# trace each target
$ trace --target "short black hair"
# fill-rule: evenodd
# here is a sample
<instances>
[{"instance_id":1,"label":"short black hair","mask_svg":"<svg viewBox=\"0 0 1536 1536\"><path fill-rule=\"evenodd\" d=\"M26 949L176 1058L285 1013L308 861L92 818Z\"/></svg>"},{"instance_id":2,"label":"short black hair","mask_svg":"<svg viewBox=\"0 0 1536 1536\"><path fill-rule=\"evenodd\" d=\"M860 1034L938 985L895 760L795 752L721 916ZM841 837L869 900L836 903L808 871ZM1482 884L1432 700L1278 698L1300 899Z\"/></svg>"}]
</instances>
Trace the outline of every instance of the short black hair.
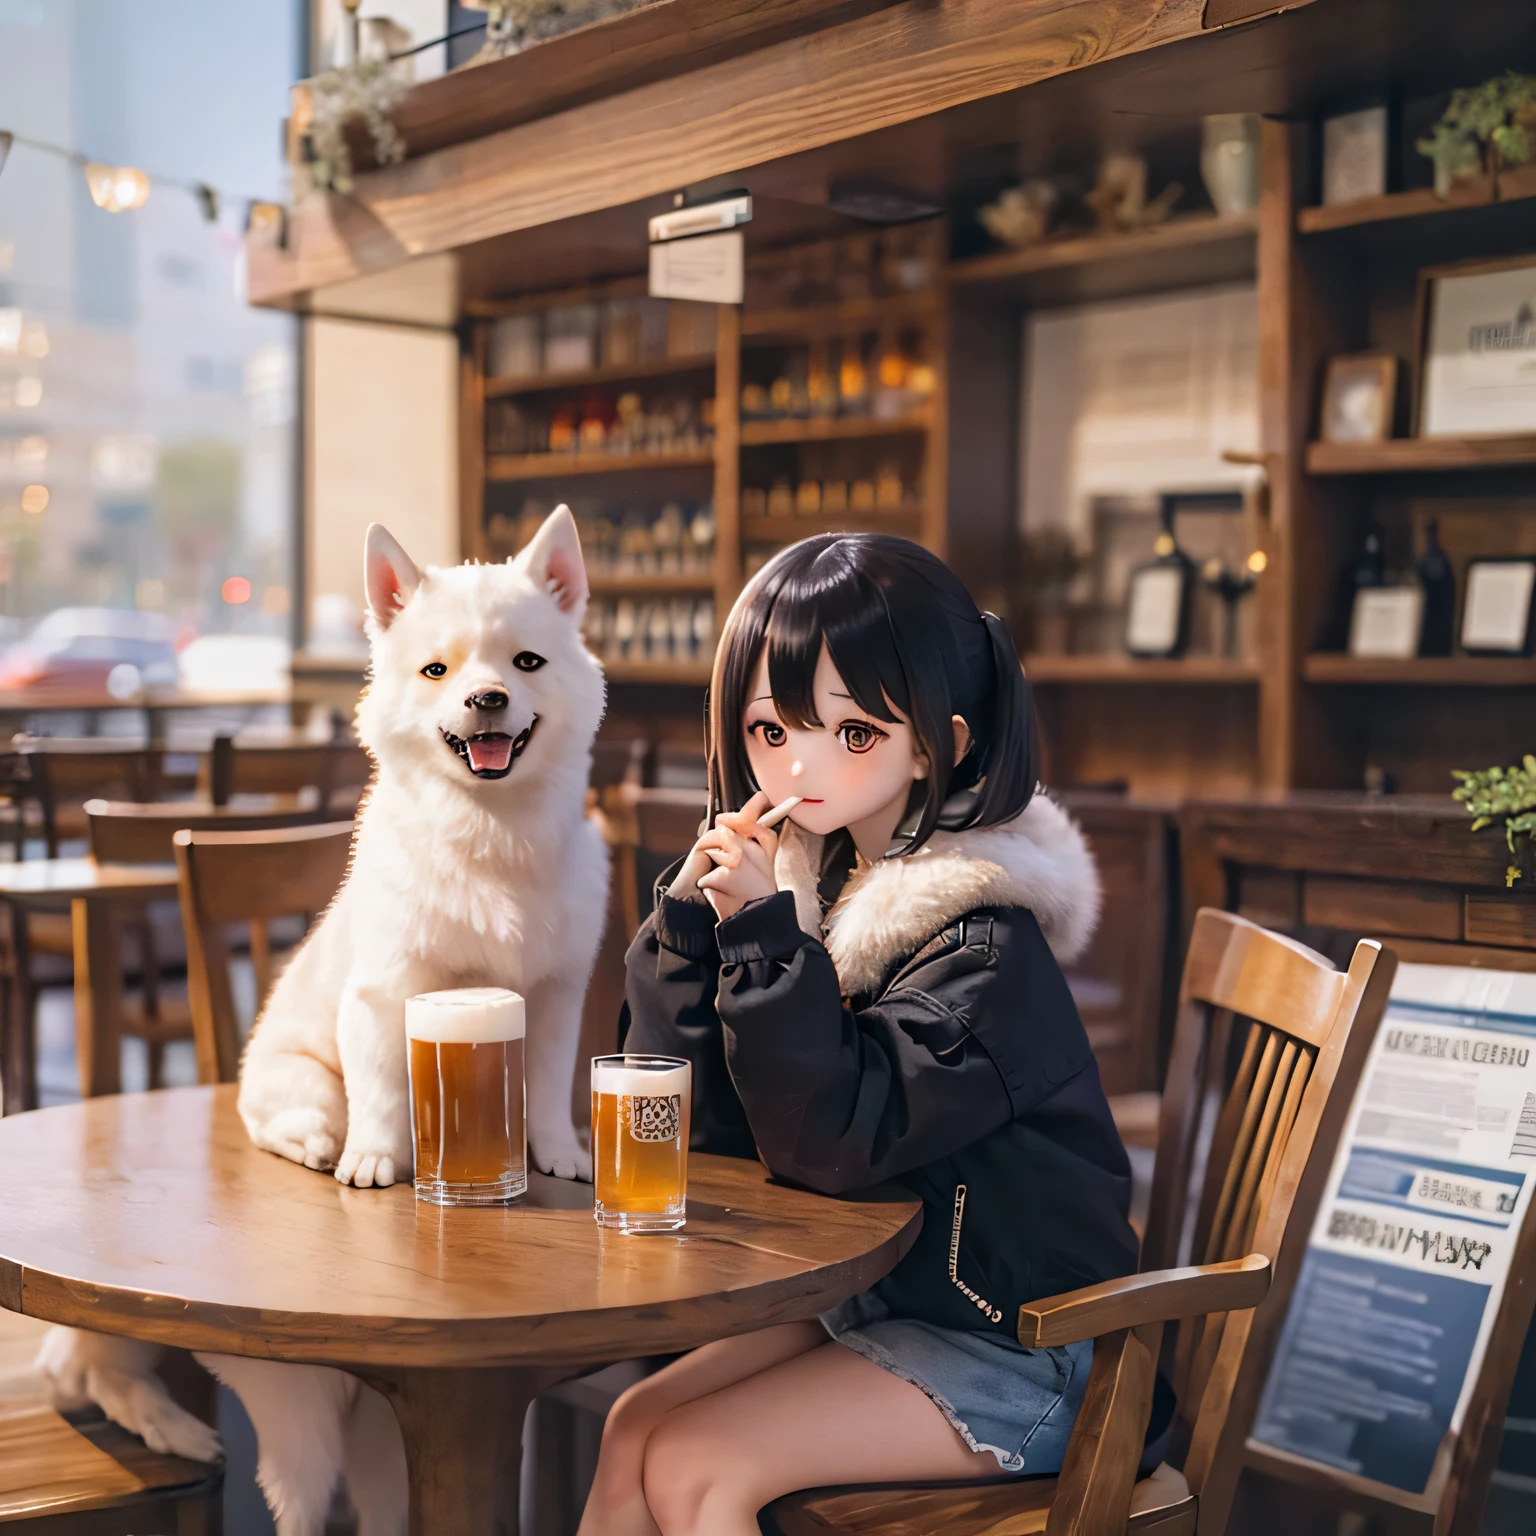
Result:
<instances>
[{"instance_id":1,"label":"short black hair","mask_svg":"<svg viewBox=\"0 0 1536 1536\"><path fill-rule=\"evenodd\" d=\"M1038 737L1031 694L1006 625L994 615L981 613L962 583L943 562L920 544L888 534L820 534L787 547L753 577L730 612L717 650L710 685L708 722L711 813L738 808L758 789L746 753L743 716L747 693L766 645L771 696L783 720L796 727L817 726L812 683L823 644L856 703L874 719L894 721L893 708L909 721L930 766L929 777L914 784L914 798L923 795L921 814L904 852L915 850L940 826L950 831L1012 820L1030 802L1038 779ZM959 714L971 732L971 746L955 765L952 716ZM972 792L946 810L949 800L966 789Z\"/></svg>"}]
</instances>

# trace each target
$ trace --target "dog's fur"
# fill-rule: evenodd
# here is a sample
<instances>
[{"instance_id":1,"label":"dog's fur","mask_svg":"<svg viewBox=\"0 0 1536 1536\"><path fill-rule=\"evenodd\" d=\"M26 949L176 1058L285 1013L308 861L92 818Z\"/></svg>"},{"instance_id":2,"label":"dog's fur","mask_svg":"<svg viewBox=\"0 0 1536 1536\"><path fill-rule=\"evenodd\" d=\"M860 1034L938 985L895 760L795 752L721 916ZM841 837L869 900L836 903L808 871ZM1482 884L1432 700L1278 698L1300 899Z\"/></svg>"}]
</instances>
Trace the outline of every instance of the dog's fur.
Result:
<instances>
[{"instance_id":1,"label":"dog's fur","mask_svg":"<svg viewBox=\"0 0 1536 1536\"><path fill-rule=\"evenodd\" d=\"M349 879L273 990L243 1058L238 1107L255 1144L362 1189L410 1177L412 1159L404 1023L405 1000L423 991L466 985L506 985L526 997L528 1131L532 1163L555 1176L590 1178L590 1157L572 1122L572 1093L583 997L601 935L608 873L607 850L583 812L592 743L604 706L603 674L582 643L580 626L588 591L574 520L562 506L518 557L501 566L475 564L421 573L381 526L369 528L365 556L372 666L357 725L378 770L360 814ZM405 1528L404 1456L392 1413L378 1394L341 1371L225 1356L197 1357L240 1395L258 1433L260 1480L283 1536L319 1536L338 1476L344 1472L366 1536L393 1536ZM77 1332L44 1347L52 1379L88 1395L152 1443L206 1458L208 1430L148 1385L150 1360L124 1354L145 1347ZM91 1383L110 1368L137 1378L146 1413L113 1407Z\"/></svg>"}]
</instances>

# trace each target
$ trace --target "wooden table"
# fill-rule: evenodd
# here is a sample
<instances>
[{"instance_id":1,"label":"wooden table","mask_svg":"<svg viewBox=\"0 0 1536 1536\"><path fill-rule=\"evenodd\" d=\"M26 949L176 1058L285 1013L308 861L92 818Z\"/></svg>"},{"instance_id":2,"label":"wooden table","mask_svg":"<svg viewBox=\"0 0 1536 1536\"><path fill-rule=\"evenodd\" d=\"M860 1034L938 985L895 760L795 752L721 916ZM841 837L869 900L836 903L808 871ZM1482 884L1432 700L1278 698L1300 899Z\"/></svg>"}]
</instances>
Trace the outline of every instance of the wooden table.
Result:
<instances>
[{"instance_id":1,"label":"wooden table","mask_svg":"<svg viewBox=\"0 0 1536 1536\"><path fill-rule=\"evenodd\" d=\"M416 1202L409 1186L359 1191L252 1147L236 1114L234 1086L114 1096L0 1121L6 1199L0 1203L0 1305L40 1318L201 1350L344 1366L388 1395L403 1430L410 1479L412 1536L485 1536L499 1517L514 1531L522 1417L534 1394L585 1366L693 1347L716 1338L815 1315L885 1275L916 1238L922 1211L916 1198L888 1187L848 1201L775 1185L757 1163L699 1155L690 1158L689 1223L677 1235L628 1237L596 1228L589 1187L533 1175L526 1199L508 1208L440 1208Z\"/></svg>"},{"instance_id":2,"label":"wooden table","mask_svg":"<svg viewBox=\"0 0 1536 1536\"><path fill-rule=\"evenodd\" d=\"M67 905L72 914L77 1057L82 1096L113 1094L120 1090L120 1045L123 986L119 915L122 905L176 898L178 873L173 865L100 864L86 857L0 863L0 900L11 907L14 957L19 977L0 1013L0 1062L5 1114L36 1107L35 1037L28 990L22 983L28 962L25 921L28 910L55 910Z\"/></svg>"}]
</instances>

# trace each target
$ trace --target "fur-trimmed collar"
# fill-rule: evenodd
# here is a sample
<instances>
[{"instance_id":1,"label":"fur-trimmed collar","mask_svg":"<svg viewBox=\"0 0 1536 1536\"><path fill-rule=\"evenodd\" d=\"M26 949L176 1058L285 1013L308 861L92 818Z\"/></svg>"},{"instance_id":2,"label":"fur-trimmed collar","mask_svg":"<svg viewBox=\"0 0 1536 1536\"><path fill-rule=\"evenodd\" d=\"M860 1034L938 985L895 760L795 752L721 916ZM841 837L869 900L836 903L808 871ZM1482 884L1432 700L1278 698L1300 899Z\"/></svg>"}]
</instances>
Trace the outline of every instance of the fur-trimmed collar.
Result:
<instances>
[{"instance_id":1,"label":"fur-trimmed collar","mask_svg":"<svg viewBox=\"0 0 1536 1536\"><path fill-rule=\"evenodd\" d=\"M888 858L854 873L825 922L825 941L846 996L871 994L895 966L963 914L983 906L1022 906L1033 912L1056 959L1065 966L1083 954L1097 925L1101 894L1097 870L1085 839L1063 809L1038 792L1020 815L1010 822L957 833L937 832L915 853ZM821 938L823 927L816 892L822 839L790 825L781 839L774 871L779 888L794 893L798 920L803 930Z\"/></svg>"}]
</instances>

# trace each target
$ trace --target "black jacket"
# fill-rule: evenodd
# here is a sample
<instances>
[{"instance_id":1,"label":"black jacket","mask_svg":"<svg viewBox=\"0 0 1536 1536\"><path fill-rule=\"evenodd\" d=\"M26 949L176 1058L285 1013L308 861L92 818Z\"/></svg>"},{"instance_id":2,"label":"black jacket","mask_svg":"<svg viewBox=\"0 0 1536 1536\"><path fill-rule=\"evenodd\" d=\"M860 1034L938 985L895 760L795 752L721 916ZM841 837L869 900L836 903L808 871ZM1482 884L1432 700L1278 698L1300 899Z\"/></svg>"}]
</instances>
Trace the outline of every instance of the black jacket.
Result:
<instances>
[{"instance_id":1,"label":"black jacket","mask_svg":"<svg viewBox=\"0 0 1536 1536\"><path fill-rule=\"evenodd\" d=\"M1130 1173L1070 991L1034 912L1021 904L984 904L945 917L906 954L874 954L882 979L848 997L828 948L799 926L795 894L782 891L749 904L718 926L707 905L661 895L627 955L624 1049L690 1058L694 1066L693 1146L700 1151L757 1156L776 1175L831 1195L893 1180L917 1193L924 1202L923 1227L914 1247L876 1289L893 1314L956 1329L994 1328L1012 1334L1021 1303L1133 1272L1137 1242L1127 1220ZM959 878L930 879L940 906L915 899L909 919L903 905L894 925L921 926L922 913L941 909L944 894L977 890L1029 894L992 862L954 863ZM872 891L856 918L887 917L902 887ZM860 963L841 962L845 974L869 977L868 945ZM961 853L967 834L954 834L941 858Z\"/></svg>"}]
</instances>

